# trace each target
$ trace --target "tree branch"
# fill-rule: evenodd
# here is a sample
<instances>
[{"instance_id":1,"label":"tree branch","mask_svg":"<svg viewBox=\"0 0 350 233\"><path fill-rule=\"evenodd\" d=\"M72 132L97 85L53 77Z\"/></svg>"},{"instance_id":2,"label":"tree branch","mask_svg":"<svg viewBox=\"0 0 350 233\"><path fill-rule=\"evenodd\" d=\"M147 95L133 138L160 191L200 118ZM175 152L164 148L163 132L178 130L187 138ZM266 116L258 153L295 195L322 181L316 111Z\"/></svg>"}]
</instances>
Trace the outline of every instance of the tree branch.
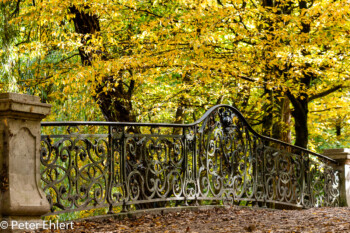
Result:
<instances>
[{"instance_id":1,"label":"tree branch","mask_svg":"<svg viewBox=\"0 0 350 233\"><path fill-rule=\"evenodd\" d=\"M329 89L314 95L310 96L308 101L310 102L318 98L319 98L323 97L340 89L344 87L343 84L339 84L341 85L337 85Z\"/></svg>"},{"instance_id":2,"label":"tree branch","mask_svg":"<svg viewBox=\"0 0 350 233\"><path fill-rule=\"evenodd\" d=\"M137 9L130 6L125 5L118 2L115 2L118 4L124 7L134 11L144 12L148 14L152 15L159 18L163 18L163 17L152 12L147 10L141 9Z\"/></svg>"},{"instance_id":3,"label":"tree branch","mask_svg":"<svg viewBox=\"0 0 350 233\"><path fill-rule=\"evenodd\" d=\"M75 53L77 54L74 54L70 56L60 60L61 61L59 61L53 64L56 65L66 60L68 60L74 57L79 55L79 53Z\"/></svg>"},{"instance_id":4,"label":"tree branch","mask_svg":"<svg viewBox=\"0 0 350 233\"><path fill-rule=\"evenodd\" d=\"M340 109L343 107L331 107L333 108L329 108L321 110L310 111L310 113L323 112L335 109Z\"/></svg>"},{"instance_id":5,"label":"tree branch","mask_svg":"<svg viewBox=\"0 0 350 233\"><path fill-rule=\"evenodd\" d=\"M294 95L288 90L287 90L286 94L289 99L291 102L295 110L297 108L298 111L302 112L302 108L303 109L300 103Z\"/></svg>"},{"instance_id":6,"label":"tree branch","mask_svg":"<svg viewBox=\"0 0 350 233\"><path fill-rule=\"evenodd\" d=\"M11 16L13 17L17 15L18 15L20 8L20 4L21 0L17 0L16 7L14 11L12 12Z\"/></svg>"}]
</instances>

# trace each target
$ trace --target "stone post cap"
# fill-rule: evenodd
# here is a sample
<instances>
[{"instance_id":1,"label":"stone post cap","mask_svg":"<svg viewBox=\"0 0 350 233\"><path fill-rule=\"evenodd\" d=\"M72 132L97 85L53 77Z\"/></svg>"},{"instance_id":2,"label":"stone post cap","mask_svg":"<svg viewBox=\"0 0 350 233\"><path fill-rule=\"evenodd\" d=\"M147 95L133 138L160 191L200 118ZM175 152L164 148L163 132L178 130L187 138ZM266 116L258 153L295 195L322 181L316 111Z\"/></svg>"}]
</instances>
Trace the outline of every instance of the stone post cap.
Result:
<instances>
[{"instance_id":1,"label":"stone post cap","mask_svg":"<svg viewBox=\"0 0 350 233\"><path fill-rule=\"evenodd\" d=\"M337 149L325 149L323 153L326 156L336 160L350 160L350 149L348 148L341 148Z\"/></svg>"},{"instance_id":2,"label":"stone post cap","mask_svg":"<svg viewBox=\"0 0 350 233\"><path fill-rule=\"evenodd\" d=\"M50 113L51 109L51 105L49 104L41 103L39 97L35 96L22 94L12 93L0 93L0 115L3 115L22 118L21 117L27 118L25 117L36 118L43 118Z\"/></svg>"}]
</instances>

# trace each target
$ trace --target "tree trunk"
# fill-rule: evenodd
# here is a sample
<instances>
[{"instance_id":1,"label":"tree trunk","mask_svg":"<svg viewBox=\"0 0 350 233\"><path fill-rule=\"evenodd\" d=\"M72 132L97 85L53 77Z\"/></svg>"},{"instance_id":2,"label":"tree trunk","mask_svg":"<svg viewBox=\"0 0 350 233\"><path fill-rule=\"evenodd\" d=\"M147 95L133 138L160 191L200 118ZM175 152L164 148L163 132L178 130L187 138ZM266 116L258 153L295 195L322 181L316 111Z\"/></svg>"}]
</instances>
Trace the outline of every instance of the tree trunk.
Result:
<instances>
[{"instance_id":1,"label":"tree trunk","mask_svg":"<svg viewBox=\"0 0 350 233\"><path fill-rule=\"evenodd\" d=\"M265 86L264 90L265 94L263 95L269 95L268 98L269 99L271 103L267 104L264 105L262 110L263 110L264 113L262 121L263 122L262 127L262 134L266 136L271 137L272 135L273 117L273 95L272 91L268 89Z\"/></svg>"},{"instance_id":2,"label":"tree trunk","mask_svg":"<svg viewBox=\"0 0 350 233\"><path fill-rule=\"evenodd\" d=\"M308 127L307 123L308 115L308 96L305 92L296 97L289 91L287 91L287 95L292 104L294 108L292 111L292 115L295 120L295 126L294 124L296 138L295 145L303 148L307 148L308 140ZM311 75L307 74L305 74L305 78L304 78L300 81L307 87L309 87L311 78Z\"/></svg>"},{"instance_id":3,"label":"tree trunk","mask_svg":"<svg viewBox=\"0 0 350 233\"><path fill-rule=\"evenodd\" d=\"M295 121L295 130L296 138L295 145L303 148L307 148L308 140L308 135L307 116L308 109L307 105L307 101L302 101L304 100L297 99L298 102L303 106L301 109L297 108L292 111L292 116L294 117Z\"/></svg>"},{"instance_id":4,"label":"tree trunk","mask_svg":"<svg viewBox=\"0 0 350 233\"><path fill-rule=\"evenodd\" d=\"M275 98L277 107L278 109L277 108L275 119L278 120L274 122L272 129L272 137L283 141L289 143L291 143L291 131L290 127L291 123L291 116L290 103L289 98L285 96L280 98Z\"/></svg>"},{"instance_id":5,"label":"tree trunk","mask_svg":"<svg viewBox=\"0 0 350 233\"><path fill-rule=\"evenodd\" d=\"M104 116L107 121L134 122L136 121L136 116L132 114L132 97L135 83L134 80L129 81L128 85L121 79L121 74L117 74L120 78L114 76L116 75L112 73L109 77L104 77L102 83L96 86L95 93L99 93L94 96ZM69 11L76 16L73 19L76 33L82 34L82 39L81 39L83 46L79 48L79 54L83 65L88 66L92 65L93 57L94 54L100 54L102 60L107 60L107 56L99 50L95 50L90 52L86 52L85 47L90 39L92 34L97 34L101 31L98 17L85 11L89 8L87 6L84 10L76 8L76 6L69 7ZM103 87L110 83L114 86L117 81L117 87L112 91L103 91Z\"/></svg>"},{"instance_id":6,"label":"tree trunk","mask_svg":"<svg viewBox=\"0 0 350 233\"><path fill-rule=\"evenodd\" d=\"M307 148L308 142L308 127L307 123L308 115L308 105L309 97L306 91L310 88L311 80L315 78L313 73L305 72L303 74L304 77L300 79L300 86L306 88L296 97L289 91L287 91L287 95L291 102L294 108L292 112L292 115L295 121L295 126L294 124L296 138L295 145L303 148ZM302 22L301 24L302 26L301 33L310 33L310 22ZM300 1L299 6L299 10L307 9L307 1ZM305 64L304 70L308 70L307 69L311 64ZM308 51L302 51L302 54L306 53L307 55Z\"/></svg>"},{"instance_id":7,"label":"tree trunk","mask_svg":"<svg viewBox=\"0 0 350 233\"><path fill-rule=\"evenodd\" d=\"M182 124L184 123L185 111L184 112L185 108L184 108L181 103L181 106L178 107L175 115L175 122L173 123L178 124ZM173 134L178 135L182 134L182 128L173 128Z\"/></svg>"},{"instance_id":8,"label":"tree trunk","mask_svg":"<svg viewBox=\"0 0 350 233\"><path fill-rule=\"evenodd\" d=\"M342 124L342 123L344 119L342 117L338 116L336 119L335 125L336 131L336 135L337 137L341 136Z\"/></svg>"}]
</instances>

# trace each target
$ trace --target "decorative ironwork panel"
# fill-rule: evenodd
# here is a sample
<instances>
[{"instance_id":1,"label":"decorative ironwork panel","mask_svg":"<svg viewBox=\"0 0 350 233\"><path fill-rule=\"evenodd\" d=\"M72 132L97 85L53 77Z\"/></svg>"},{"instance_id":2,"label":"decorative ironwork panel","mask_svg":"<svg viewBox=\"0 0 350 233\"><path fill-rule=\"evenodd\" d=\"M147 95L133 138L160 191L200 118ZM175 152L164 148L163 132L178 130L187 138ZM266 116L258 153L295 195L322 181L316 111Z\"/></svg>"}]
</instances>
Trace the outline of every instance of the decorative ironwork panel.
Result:
<instances>
[{"instance_id":1,"label":"decorative ironwork panel","mask_svg":"<svg viewBox=\"0 0 350 233\"><path fill-rule=\"evenodd\" d=\"M82 209L89 205L97 206L104 205L106 200L106 188L108 181L108 165L109 145L107 137L101 137L78 135L65 135L64 137L54 138L47 136L42 136L41 157L42 168L41 171L41 179L44 191L47 195L47 199L50 201L52 211L59 209L63 210Z\"/></svg>"},{"instance_id":2,"label":"decorative ironwork panel","mask_svg":"<svg viewBox=\"0 0 350 233\"><path fill-rule=\"evenodd\" d=\"M110 212L117 206L122 206L123 212L130 208L149 208L187 204L215 204L219 203L253 205L276 208L287 206L304 207L337 206L339 195L338 174L333 168L335 161L319 154L273 139L259 135L251 128L238 110L226 105L219 105L208 110L201 119L192 124L183 125L175 124L122 123L110 122L60 122L42 123L44 130L51 135L42 135L41 160L42 165L41 174L42 185L54 213L109 206Z\"/></svg>"},{"instance_id":3,"label":"decorative ironwork panel","mask_svg":"<svg viewBox=\"0 0 350 233\"><path fill-rule=\"evenodd\" d=\"M141 134L126 134L124 141L125 145L124 149L126 172L125 180L128 193L128 200L134 203L142 203L164 201L168 198L178 199L182 197L183 169L183 165L185 161L184 154L184 143L182 135Z\"/></svg>"}]
</instances>

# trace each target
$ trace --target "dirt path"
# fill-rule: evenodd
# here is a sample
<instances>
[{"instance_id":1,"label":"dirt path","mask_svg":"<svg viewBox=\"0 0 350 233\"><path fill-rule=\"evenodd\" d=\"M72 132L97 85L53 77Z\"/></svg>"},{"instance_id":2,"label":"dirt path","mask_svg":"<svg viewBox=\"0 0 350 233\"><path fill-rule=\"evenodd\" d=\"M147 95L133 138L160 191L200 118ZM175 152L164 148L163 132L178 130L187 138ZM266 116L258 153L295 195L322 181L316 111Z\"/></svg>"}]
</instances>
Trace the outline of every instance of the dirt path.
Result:
<instances>
[{"instance_id":1,"label":"dirt path","mask_svg":"<svg viewBox=\"0 0 350 233\"><path fill-rule=\"evenodd\" d=\"M72 233L86 233L139 232L155 232L159 233L194 232L202 233L217 232L302 232L350 232L350 208L318 208L303 210L282 210L258 209L235 207L217 208L209 210L195 211L181 211L170 213L153 215L145 214L140 217L130 218L126 218L122 220L110 219L93 220L77 222L74 222L74 230L66 230L59 232Z\"/></svg>"}]
</instances>

